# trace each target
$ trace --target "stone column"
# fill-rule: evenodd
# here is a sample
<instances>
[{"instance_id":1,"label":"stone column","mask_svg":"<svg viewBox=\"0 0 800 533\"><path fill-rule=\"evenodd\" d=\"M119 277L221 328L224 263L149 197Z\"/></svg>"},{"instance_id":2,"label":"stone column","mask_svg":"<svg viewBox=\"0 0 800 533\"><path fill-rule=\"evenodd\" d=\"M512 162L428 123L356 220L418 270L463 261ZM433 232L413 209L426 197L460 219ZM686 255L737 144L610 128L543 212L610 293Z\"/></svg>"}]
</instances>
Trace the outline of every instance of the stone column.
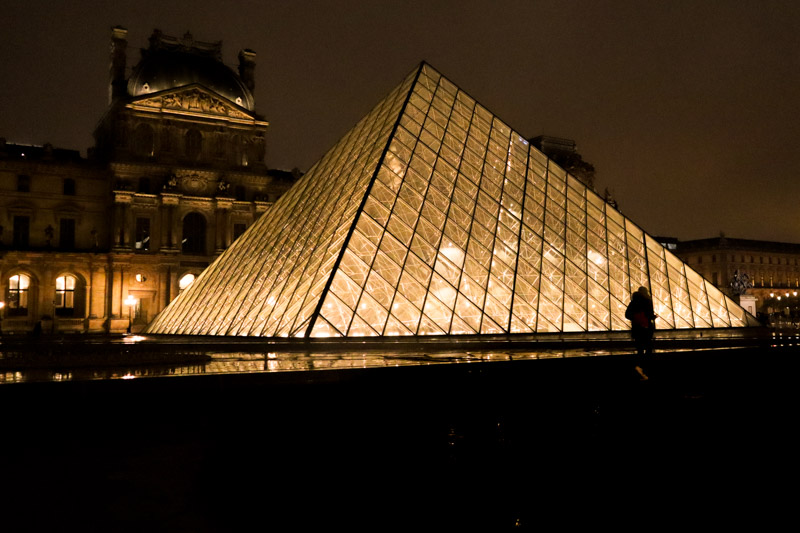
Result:
<instances>
[{"instance_id":1,"label":"stone column","mask_svg":"<svg viewBox=\"0 0 800 533\"><path fill-rule=\"evenodd\" d=\"M216 210L215 225L216 231L215 252L220 253L228 247L229 243L229 213L233 203L233 199L229 198L216 198Z\"/></svg>"},{"instance_id":2,"label":"stone column","mask_svg":"<svg viewBox=\"0 0 800 533\"><path fill-rule=\"evenodd\" d=\"M169 253L177 253L180 249L178 238L176 232L176 220L175 212L180 200L180 195L171 193L161 193L161 200L162 207L161 212L161 251Z\"/></svg>"},{"instance_id":3,"label":"stone column","mask_svg":"<svg viewBox=\"0 0 800 533\"><path fill-rule=\"evenodd\" d=\"M169 280L171 270L169 266L164 269L159 269L159 276L158 285L159 299L158 304L159 306L158 313L169 304L170 300L169 289L170 285Z\"/></svg>"},{"instance_id":4,"label":"stone column","mask_svg":"<svg viewBox=\"0 0 800 533\"><path fill-rule=\"evenodd\" d=\"M130 212L130 206L133 200L133 193L125 191L114 191L114 220L113 224L114 232L114 248L118 250L130 248L131 235L130 237L131 225L130 218L132 215Z\"/></svg>"}]
</instances>

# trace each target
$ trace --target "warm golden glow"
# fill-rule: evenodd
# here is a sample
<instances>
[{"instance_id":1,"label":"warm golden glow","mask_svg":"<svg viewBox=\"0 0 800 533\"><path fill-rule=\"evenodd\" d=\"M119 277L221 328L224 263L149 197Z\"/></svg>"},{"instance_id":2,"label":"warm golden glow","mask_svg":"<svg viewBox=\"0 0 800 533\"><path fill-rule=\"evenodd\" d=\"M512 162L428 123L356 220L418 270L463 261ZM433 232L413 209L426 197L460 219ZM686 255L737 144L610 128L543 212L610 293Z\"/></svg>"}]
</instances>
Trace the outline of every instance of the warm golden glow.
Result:
<instances>
[{"instance_id":1,"label":"warm golden glow","mask_svg":"<svg viewBox=\"0 0 800 533\"><path fill-rule=\"evenodd\" d=\"M184 290L190 286L194 282L195 278L194 274L189 273L184 275L179 281L179 286L180 290Z\"/></svg>"},{"instance_id":2,"label":"warm golden glow","mask_svg":"<svg viewBox=\"0 0 800 533\"><path fill-rule=\"evenodd\" d=\"M446 335L628 330L630 325L624 314L632 292L642 285L651 289L660 329L738 327L755 322L744 310L583 184L530 145L522 137L429 66L411 74L347 134L252 226L250 231L206 270L202 283L180 283L182 294L153 323L148 332L303 337Z\"/></svg>"}]
</instances>

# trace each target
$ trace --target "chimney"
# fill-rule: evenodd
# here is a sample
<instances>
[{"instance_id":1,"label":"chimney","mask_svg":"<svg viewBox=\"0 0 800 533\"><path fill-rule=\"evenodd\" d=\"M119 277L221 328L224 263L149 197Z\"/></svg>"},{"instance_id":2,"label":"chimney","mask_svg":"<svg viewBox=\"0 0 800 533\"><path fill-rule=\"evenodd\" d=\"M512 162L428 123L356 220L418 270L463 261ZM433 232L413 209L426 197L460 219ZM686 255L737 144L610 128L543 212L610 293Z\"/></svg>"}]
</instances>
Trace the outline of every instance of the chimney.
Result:
<instances>
[{"instance_id":1,"label":"chimney","mask_svg":"<svg viewBox=\"0 0 800 533\"><path fill-rule=\"evenodd\" d=\"M250 91L251 93L254 92L255 80L254 74L255 68L255 60L256 54L254 51L247 49L243 49L238 53L239 63L239 75L245 85Z\"/></svg>"},{"instance_id":2,"label":"chimney","mask_svg":"<svg viewBox=\"0 0 800 533\"><path fill-rule=\"evenodd\" d=\"M127 35L127 29L120 26L114 26L112 30L110 53L111 60L109 78L110 78L109 93L109 105L116 100L123 97L127 94L127 90L125 77L126 61Z\"/></svg>"}]
</instances>

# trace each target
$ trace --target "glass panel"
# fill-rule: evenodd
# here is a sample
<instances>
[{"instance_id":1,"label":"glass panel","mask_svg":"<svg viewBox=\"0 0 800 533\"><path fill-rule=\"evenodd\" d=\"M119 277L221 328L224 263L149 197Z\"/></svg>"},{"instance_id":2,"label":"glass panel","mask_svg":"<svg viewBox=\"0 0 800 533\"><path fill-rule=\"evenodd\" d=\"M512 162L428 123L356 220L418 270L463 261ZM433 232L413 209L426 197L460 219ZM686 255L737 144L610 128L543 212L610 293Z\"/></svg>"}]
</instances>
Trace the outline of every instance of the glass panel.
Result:
<instances>
[{"instance_id":1,"label":"glass panel","mask_svg":"<svg viewBox=\"0 0 800 533\"><path fill-rule=\"evenodd\" d=\"M368 293L380 304L387 309L391 307L392 301L395 291L394 286L389 283L374 271L370 275L365 288Z\"/></svg>"},{"instance_id":2,"label":"glass panel","mask_svg":"<svg viewBox=\"0 0 800 533\"><path fill-rule=\"evenodd\" d=\"M384 326L388 318L388 311L383 307L373 298L364 291L361 296L356 312L370 326L377 331L383 331Z\"/></svg>"},{"instance_id":3,"label":"glass panel","mask_svg":"<svg viewBox=\"0 0 800 533\"><path fill-rule=\"evenodd\" d=\"M451 309L452 309L455 304L456 294L456 290L454 286L449 283L442 277L434 272L429 289L429 293L436 297L441 302Z\"/></svg>"},{"instance_id":4,"label":"glass panel","mask_svg":"<svg viewBox=\"0 0 800 533\"><path fill-rule=\"evenodd\" d=\"M426 289L407 272L409 271L404 271L399 281L398 290L404 296L419 309L422 309L425 299Z\"/></svg>"},{"instance_id":5,"label":"glass panel","mask_svg":"<svg viewBox=\"0 0 800 533\"><path fill-rule=\"evenodd\" d=\"M391 310L393 316L407 328L412 334L416 333L421 315L421 311L407 299L400 294L396 294Z\"/></svg>"},{"instance_id":6,"label":"glass panel","mask_svg":"<svg viewBox=\"0 0 800 533\"><path fill-rule=\"evenodd\" d=\"M331 290L346 304L352 309L355 309L359 297L361 293L361 287L350 279L342 270L339 270L334 277L331 286ZM339 323L331 321L336 325Z\"/></svg>"},{"instance_id":7,"label":"glass panel","mask_svg":"<svg viewBox=\"0 0 800 533\"><path fill-rule=\"evenodd\" d=\"M394 286L398 282L402 269L385 254L381 251L379 251L375 258L373 266L373 271L378 273L385 279L389 281Z\"/></svg>"},{"instance_id":8,"label":"glass panel","mask_svg":"<svg viewBox=\"0 0 800 533\"><path fill-rule=\"evenodd\" d=\"M376 336L380 334L372 328L362 319L357 315L353 319L353 320L348 331L347 336L353 337L368 336Z\"/></svg>"},{"instance_id":9,"label":"glass panel","mask_svg":"<svg viewBox=\"0 0 800 533\"><path fill-rule=\"evenodd\" d=\"M478 331L480 328L480 324L482 313L480 309L466 298L463 294L459 294L457 300L455 309L456 315L466 322L473 330Z\"/></svg>"},{"instance_id":10,"label":"glass panel","mask_svg":"<svg viewBox=\"0 0 800 533\"><path fill-rule=\"evenodd\" d=\"M331 292L329 292L321 309L321 315L335 328L339 331L346 331L352 318L353 314L352 310L349 308Z\"/></svg>"}]
</instances>

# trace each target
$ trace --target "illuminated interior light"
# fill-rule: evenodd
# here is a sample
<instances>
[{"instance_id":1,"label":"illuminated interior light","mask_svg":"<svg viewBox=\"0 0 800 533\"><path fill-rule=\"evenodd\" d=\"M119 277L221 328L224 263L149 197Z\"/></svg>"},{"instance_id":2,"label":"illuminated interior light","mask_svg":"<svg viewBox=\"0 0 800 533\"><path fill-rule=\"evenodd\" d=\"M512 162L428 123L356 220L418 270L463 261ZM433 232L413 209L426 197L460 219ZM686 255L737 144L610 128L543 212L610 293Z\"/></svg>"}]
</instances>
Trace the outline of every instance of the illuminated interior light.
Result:
<instances>
[{"instance_id":1,"label":"illuminated interior light","mask_svg":"<svg viewBox=\"0 0 800 533\"><path fill-rule=\"evenodd\" d=\"M183 290L187 288L194 282L195 278L196 277L192 274L186 274L181 278L179 282L179 286L180 290Z\"/></svg>"},{"instance_id":2,"label":"illuminated interior light","mask_svg":"<svg viewBox=\"0 0 800 533\"><path fill-rule=\"evenodd\" d=\"M441 253L456 265L460 267L463 263L465 256L464 252L459 248L454 245L449 241L446 246L440 249Z\"/></svg>"}]
</instances>

